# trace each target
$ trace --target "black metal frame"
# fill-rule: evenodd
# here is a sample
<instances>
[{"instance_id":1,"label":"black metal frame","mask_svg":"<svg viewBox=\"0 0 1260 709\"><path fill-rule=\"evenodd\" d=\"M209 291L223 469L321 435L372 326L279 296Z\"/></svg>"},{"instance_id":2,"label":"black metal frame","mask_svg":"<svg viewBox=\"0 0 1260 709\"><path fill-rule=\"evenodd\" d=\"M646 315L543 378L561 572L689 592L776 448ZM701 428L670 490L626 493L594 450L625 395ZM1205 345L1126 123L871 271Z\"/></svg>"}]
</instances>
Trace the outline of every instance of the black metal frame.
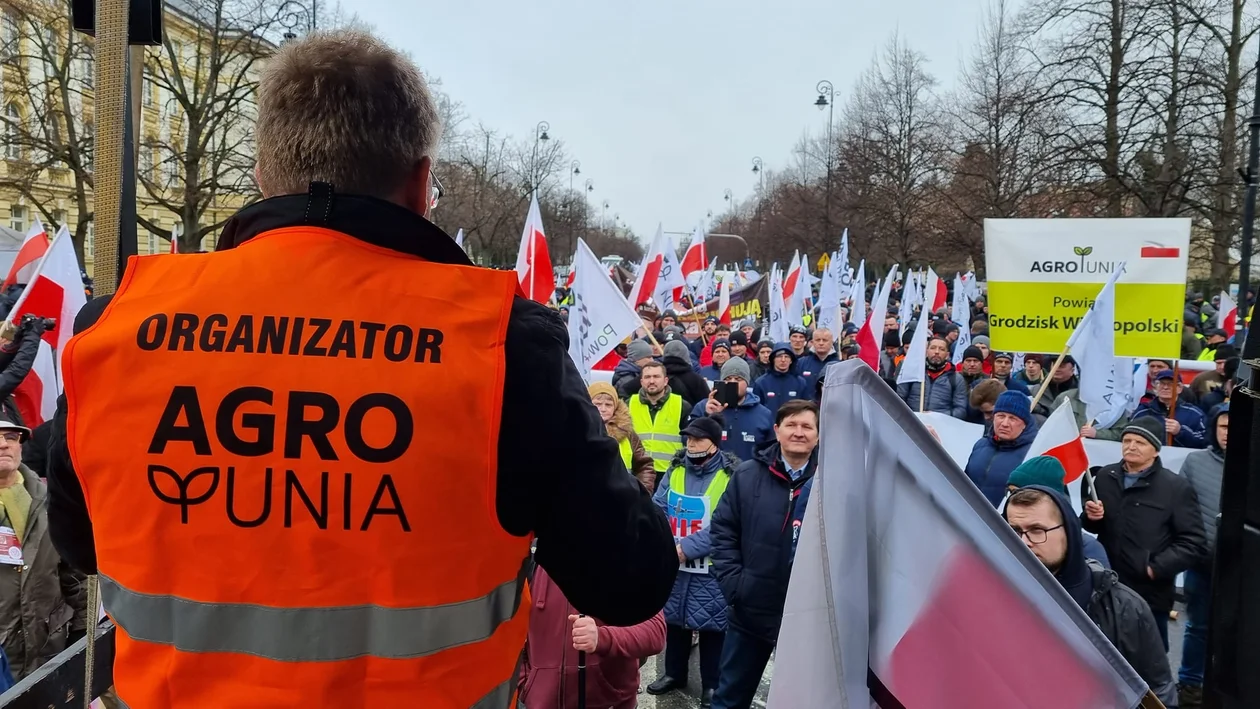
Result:
<instances>
[{"instance_id":1,"label":"black metal frame","mask_svg":"<svg viewBox=\"0 0 1260 709\"><path fill-rule=\"evenodd\" d=\"M87 641L86 637L81 639L0 696L0 709L82 709ZM97 698L113 684L112 670L115 652L115 627L109 620L105 620L98 627L94 658L93 699Z\"/></svg>"}]
</instances>

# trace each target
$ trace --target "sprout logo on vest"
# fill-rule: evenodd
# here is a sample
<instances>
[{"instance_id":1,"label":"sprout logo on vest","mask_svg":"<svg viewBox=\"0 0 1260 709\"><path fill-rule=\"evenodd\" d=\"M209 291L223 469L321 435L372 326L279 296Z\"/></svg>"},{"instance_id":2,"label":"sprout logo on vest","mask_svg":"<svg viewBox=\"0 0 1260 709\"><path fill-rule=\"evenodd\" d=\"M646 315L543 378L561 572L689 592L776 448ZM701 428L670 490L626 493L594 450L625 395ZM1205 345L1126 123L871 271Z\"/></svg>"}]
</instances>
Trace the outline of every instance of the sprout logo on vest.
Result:
<instances>
[{"instance_id":1,"label":"sprout logo on vest","mask_svg":"<svg viewBox=\"0 0 1260 709\"><path fill-rule=\"evenodd\" d=\"M181 524L188 524L191 514L224 514L231 524L244 529L270 524L293 528L295 519L310 518L320 530L368 531L374 524L396 524L407 533L412 528L391 474L355 470L353 460L376 465L394 462L407 452L413 439L414 417L404 400L390 393L367 393L354 400L344 410L333 395L315 391L291 391L279 398L268 388L247 385L229 391L219 402L203 401L194 386L174 386L148 446L149 456L162 456L171 443L190 444L196 457L207 457L206 464L183 470L152 462L147 467L147 482L156 499L177 509ZM239 465L213 462L216 449L228 457L250 459L279 454L294 467L266 465L261 472ZM309 471L310 452L303 458L306 446L322 461L338 461L335 474L329 470ZM344 450L333 445L333 438L344 441ZM373 431L374 442L367 441L365 430ZM393 430L382 443L379 432ZM212 414L213 427L207 425L207 413ZM211 427L217 447L212 448Z\"/></svg>"}]
</instances>

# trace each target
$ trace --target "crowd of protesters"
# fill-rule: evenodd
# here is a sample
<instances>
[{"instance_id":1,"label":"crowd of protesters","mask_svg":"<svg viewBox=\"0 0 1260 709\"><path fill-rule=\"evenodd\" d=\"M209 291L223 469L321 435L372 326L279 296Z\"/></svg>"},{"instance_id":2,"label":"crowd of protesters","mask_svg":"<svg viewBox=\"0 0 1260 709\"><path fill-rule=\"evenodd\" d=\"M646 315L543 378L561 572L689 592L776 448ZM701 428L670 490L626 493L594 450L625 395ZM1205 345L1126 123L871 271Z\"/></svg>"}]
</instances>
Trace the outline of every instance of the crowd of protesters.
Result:
<instances>
[{"instance_id":1,"label":"crowd of protesters","mask_svg":"<svg viewBox=\"0 0 1260 709\"><path fill-rule=\"evenodd\" d=\"M895 288L881 342L878 373L911 409L934 412L983 426L964 471L1167 705L1194 708L1201 705L1211 558L1227 434L1229 401L1239 366L1239 349L1207 322L1216 322L1213 306L1194 293L1187 296L1184 358L1215 363L1186 386L1168 359L1147 362L1147 386L1132 412L1105 426L1087 419L1072 356L994 351L988 336L986 302L977 299L971 312L969 345L958 345L963 328L941 312L931 317L923 382L896 384L918 317L901 327ZM623 344L609 356L613 384L592 384L591 393L626 453L627 466L644 482L675 527L681 571L665 612L663 673L646 686L649 694L664 694L686 686L690 653L698 647L703 707L748 707L776 640L795 543L816 460L817 408L829 365L859 356L855 327L850 321L837 332L792 324L788 341L774 342L756 320L723 323L642 306L645 335ZM1068 496L1063 466L1053 457L1027 457L1041 425L1058 407L1070 408L1083 437L1120 442L1121 461L1092 470L1093 485L1078 517ZM1174 674L1168 660L1168 622L1174 599L1174 580L1184 572L1186 609L1181 668ZM1164 467L1158 454L1166 446L1194 449L1179 475ZM632 466L636 436L654 461L655 481L644 475L646 456ZM611 422L612 411L632 411L630 432ZM813 431L801 434L802 419Z\"/></svg>"}]
</instances>

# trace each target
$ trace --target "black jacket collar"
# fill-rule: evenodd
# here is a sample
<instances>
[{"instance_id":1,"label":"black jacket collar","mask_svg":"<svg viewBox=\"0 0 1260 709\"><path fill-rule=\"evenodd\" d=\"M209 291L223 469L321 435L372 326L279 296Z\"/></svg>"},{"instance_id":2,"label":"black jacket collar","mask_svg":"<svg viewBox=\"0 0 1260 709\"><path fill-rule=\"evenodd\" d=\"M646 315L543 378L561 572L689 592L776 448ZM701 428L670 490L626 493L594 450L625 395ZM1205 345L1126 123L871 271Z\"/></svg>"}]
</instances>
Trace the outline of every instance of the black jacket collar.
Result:
<instances>
[{"instance_id":1,"label":"black jacket collar","mask_svg":"<svg viewBox=\"0 0 1260 709\"><path fill-rule=\"evenodd\" d=\"M332 229L371 244L439 263L463 265L473 265L465 253L450 236L422 216L391 202L367 196L336 194L328 183L312 182L308 194L275 197L255 203L239 211L226 222L215 250L233 248L262 233L281 228L306 225Z\"/></svg>"}]
</instances>

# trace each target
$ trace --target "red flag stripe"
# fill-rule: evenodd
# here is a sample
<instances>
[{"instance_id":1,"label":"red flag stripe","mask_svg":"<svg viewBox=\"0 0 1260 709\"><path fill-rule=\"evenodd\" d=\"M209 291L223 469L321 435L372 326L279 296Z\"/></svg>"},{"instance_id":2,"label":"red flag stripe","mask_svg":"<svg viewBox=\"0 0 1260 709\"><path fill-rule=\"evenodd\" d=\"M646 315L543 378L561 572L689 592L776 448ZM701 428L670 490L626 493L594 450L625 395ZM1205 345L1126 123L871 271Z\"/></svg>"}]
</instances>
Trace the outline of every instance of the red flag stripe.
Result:
<instances>
[{"instance_id":1,"label":"red flag stripe","mask_svg":"<svg viewBox=\"0 0 1260 709\"><path fill-rule=\"evenodd\" d=\"M1065 469L1065 483L1069 483L1081 477L1089 467L1089 460L1080 437L1071 441L1051 448L1042 454L1058 459Z\"/></svg>"}]
</instances>

